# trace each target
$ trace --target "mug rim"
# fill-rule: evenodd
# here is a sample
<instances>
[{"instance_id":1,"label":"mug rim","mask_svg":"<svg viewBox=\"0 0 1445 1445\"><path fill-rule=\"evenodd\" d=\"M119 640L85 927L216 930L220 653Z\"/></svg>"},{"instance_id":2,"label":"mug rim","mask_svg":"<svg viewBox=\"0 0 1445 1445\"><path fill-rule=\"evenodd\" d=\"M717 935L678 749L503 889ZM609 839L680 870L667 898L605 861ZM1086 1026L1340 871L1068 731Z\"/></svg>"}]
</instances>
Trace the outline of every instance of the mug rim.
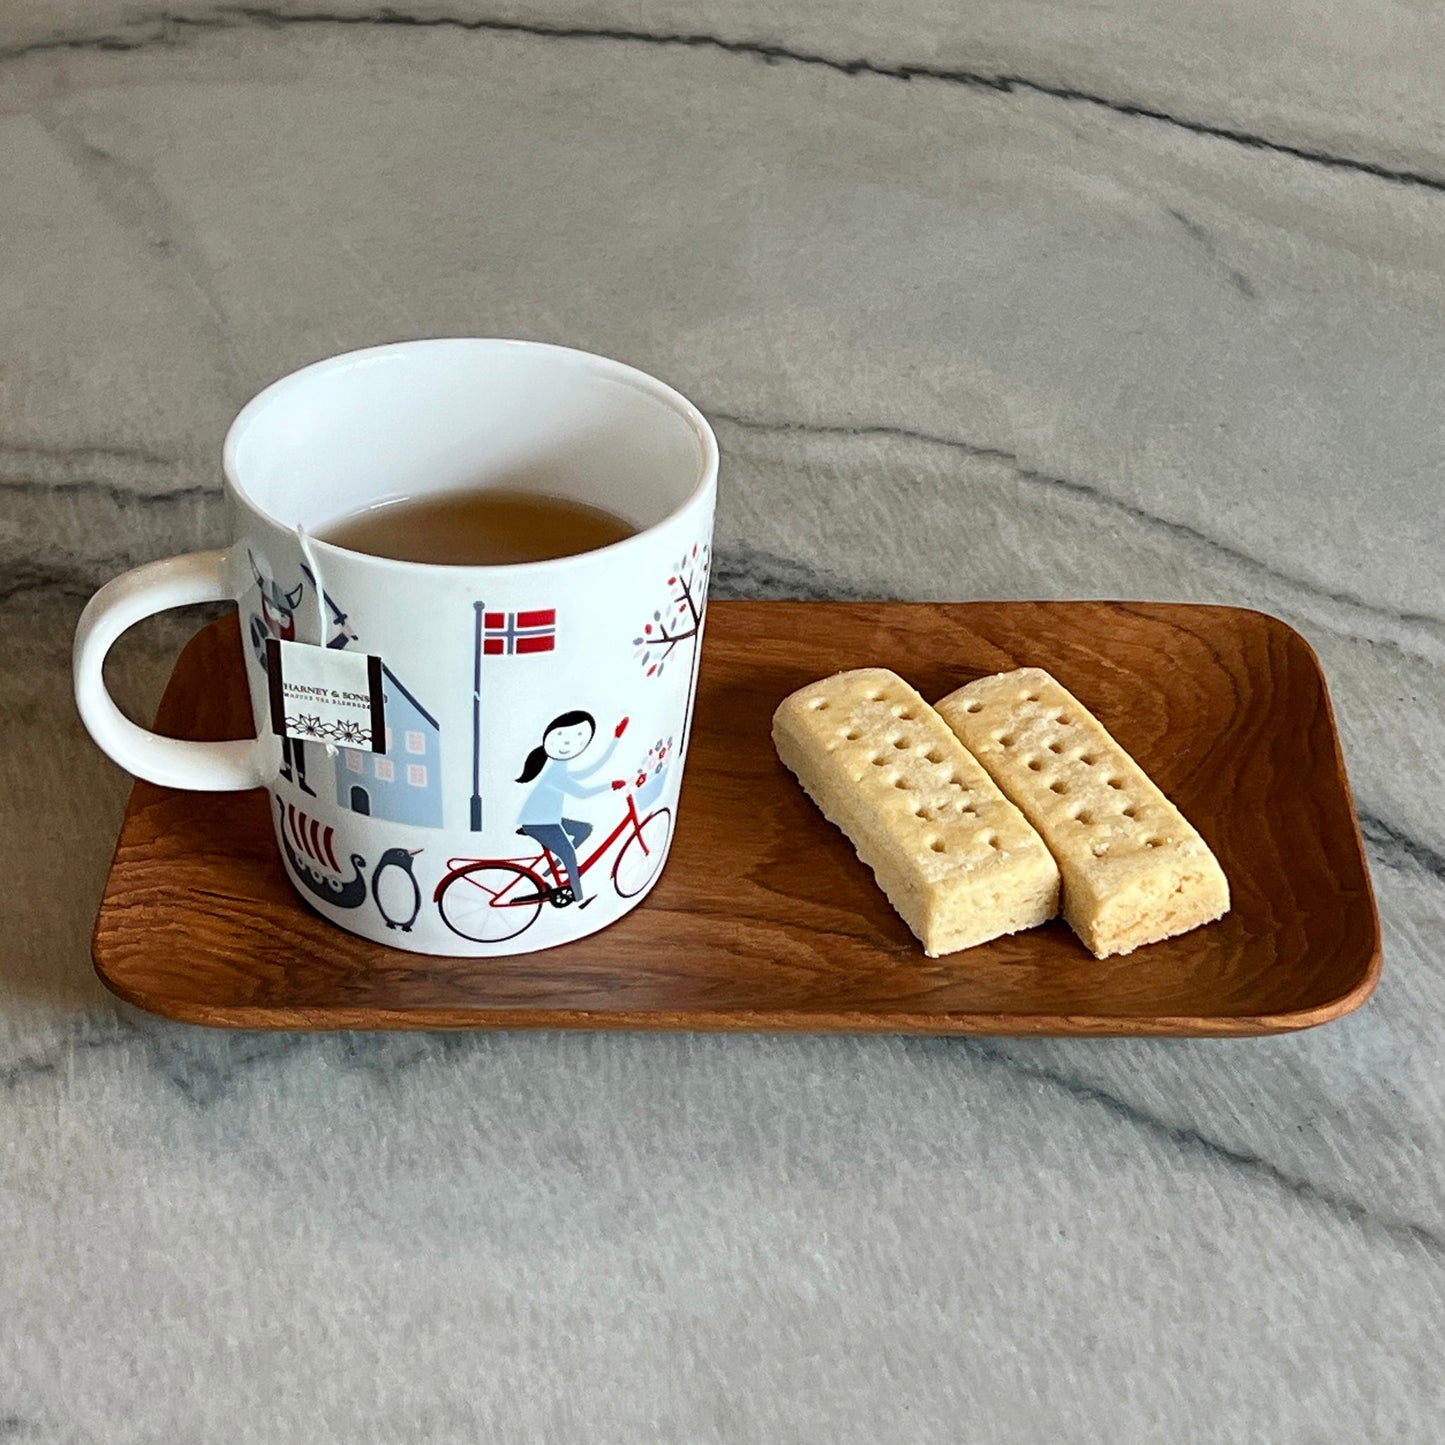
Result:
<instances>
[{"instance_id":1,"label":"mug rim","mask_svg":"<svg viewBox=\"0 0 1445 1445\"><path fill-rule=\"evenodd\" d=\"M646 542L713 494L719 469L719 448L712 427L698 407L676 389L647 372L607 356L554 343L517 338L464 336L437 336L388 342L327 356L274 379L252 397L229 424L221 450L224 483L236 502L255 516L327 552L386 570L396 569L453 576L471 573L493 576L564 568L590 559L617 556ZM243 432L279 393L301 382L361 362L456 345L548 355L581 364L596 374L627 384L663 403L689 425L699 445L699 476L682 500L656 521L618 541L596 549L528 562L496 564L462 564L409 561L362 552L329 542L259 505L240 479L236 456Z\"/></svg>"}]
</instances>

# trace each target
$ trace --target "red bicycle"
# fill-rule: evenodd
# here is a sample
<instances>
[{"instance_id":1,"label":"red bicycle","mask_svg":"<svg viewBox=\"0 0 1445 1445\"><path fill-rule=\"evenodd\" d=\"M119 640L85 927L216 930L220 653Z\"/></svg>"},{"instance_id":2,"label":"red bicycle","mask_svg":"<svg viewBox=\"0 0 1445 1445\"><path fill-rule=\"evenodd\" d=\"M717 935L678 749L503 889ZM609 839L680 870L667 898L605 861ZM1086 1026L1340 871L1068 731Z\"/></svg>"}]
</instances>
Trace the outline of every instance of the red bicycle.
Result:
<instances>
[{"instance_id":1,"label":"red bicycle","mask_svg":"<svg viewBox=\"0 0 1445 1445\"><path fill-rule=\"evenodd\" d=\"M501 942L518 936L535 922L545 902L561 908L573 902L573 892L555 855L543 845L534 856L484 859L452 858L433 895L443 920L454 933L472 942ZM605 840L578 865L584 875L621 839L626 837L612 865L611 880L620 898L633 898L645 888L660 868L671 829L671 810L663 806L640 816L633 792L628 792L626 813Z\"/></svg>"}]
</instances>

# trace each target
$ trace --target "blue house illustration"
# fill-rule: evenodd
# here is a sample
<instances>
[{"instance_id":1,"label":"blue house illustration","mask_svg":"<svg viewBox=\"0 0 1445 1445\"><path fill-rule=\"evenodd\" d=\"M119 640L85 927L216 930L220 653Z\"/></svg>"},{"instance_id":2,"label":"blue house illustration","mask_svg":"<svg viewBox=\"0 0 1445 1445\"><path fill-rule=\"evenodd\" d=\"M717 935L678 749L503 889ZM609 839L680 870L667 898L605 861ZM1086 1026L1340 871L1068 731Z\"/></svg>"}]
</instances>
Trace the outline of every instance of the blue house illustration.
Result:
<instances>
[{"instance_id":1,"label":"blue house illustration","mask_svg":"<svg viewBox=\"0 0 1445 1445\"><path fill-rule=\"evenodd\" d=\"M411 825L436 828L442 825L441 768L439 724L383 663L384 709L386 728L386 752L378 753L345 748L339 750L335 760L337 798L340 805L358 814Z\"/></svg>"}]
</instances>

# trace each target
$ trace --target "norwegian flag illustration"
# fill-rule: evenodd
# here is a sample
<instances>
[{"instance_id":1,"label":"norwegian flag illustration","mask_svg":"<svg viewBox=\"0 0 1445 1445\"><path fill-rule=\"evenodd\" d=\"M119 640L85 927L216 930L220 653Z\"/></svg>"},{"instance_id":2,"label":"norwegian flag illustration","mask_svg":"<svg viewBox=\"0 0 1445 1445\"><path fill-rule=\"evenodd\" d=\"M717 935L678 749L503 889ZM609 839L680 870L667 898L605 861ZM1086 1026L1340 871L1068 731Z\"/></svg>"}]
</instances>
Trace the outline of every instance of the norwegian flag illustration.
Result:
<instances>
[{"instance_id":1,"label":"norwegian flag illustration","mask_svg":"<svg viewBox=\"0 0 1445 1445\"><path fill-rule=\"evenodd\" d=\"M537 609L512 612L489 611L484 614L483 644L482 651L489 656L550 652L554 650L556 637L556 609Z\"/></svg>"}]
</instances>

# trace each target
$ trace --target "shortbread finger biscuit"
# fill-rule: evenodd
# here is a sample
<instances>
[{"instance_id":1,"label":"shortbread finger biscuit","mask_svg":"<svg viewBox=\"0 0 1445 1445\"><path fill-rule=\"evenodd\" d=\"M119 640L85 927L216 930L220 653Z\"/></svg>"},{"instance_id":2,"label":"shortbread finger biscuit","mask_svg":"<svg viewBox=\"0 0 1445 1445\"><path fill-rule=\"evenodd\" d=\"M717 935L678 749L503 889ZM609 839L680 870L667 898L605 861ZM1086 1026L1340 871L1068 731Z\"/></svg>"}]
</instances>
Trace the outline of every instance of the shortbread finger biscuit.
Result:
<instances>
[{"instance_id":1,"label":"shortbread finger biscuit","mask_svg":"<svg viewBox=\"0 0 1445 1445\"><path fill-rule=\"evenodd\" d=\"M779 756L828 819L842 829L930 958L1042 923L1058 912L1059 873L1042 841L935 712L912 687L887 669L861 669L822 679L788 696L775 711L772 734Z\"/></svg>"},{"instance_id":2,"label":"shortbread finger biscuit","mask_svg":"<svg viewBox=\"0 0 1445 1445\"><path fill-rule=\"evenodd\" d=\"M1197 832L1105 729L1062 685L1041 669L1030 668L978 679L938 702L938 712L1040 834L1057 861L1063 880L1063 916L1096 958L1122 954L1221 918L1229 909L1229 887L1221 867Z\"/></svg>"}]
</instances>

